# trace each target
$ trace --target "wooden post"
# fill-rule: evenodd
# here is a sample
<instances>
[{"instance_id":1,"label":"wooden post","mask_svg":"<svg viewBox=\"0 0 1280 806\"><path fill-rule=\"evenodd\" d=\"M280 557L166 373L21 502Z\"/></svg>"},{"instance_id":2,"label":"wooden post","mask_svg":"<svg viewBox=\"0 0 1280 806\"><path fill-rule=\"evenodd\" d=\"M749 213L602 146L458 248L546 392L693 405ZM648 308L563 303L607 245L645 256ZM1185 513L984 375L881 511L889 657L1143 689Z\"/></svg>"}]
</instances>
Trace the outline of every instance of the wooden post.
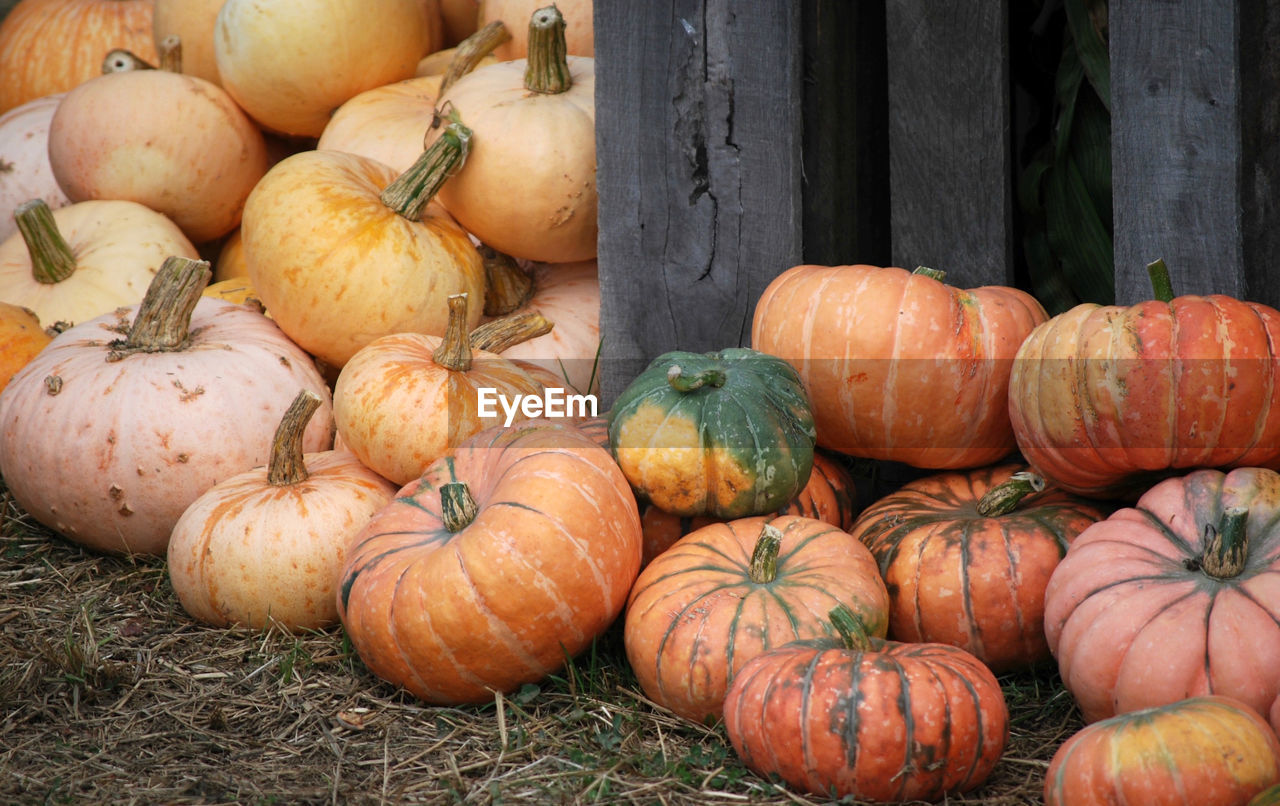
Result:
<instances>
[{"instance_id":1,"label":"wooden post","mask_svg":"<svg viewBox=\"0 0 1280 806\"><path fill-rule=\"evenodd\" d=\"M1176 294L1222 293L1280 307L1280 283L1268 276L1280 239L1274 220L1280 212L1280 100L1280 10L1266 0L1168 3L1151 0L1113 0L1110 11L1113 136L1112 146L1117 303L1128 304L1152 297L1144 266L1162 257L1170 268Z\"/></svg>"},{"instance_id":2,"label":"wooden post","mask_svg":"<svg viewBox=\"0 0 1280 806\"><path fill-rule=\"evenodd\" d=\"M941 3L936 0L888 0L886 21L893 264L910 269L922 264L946 271L949 283L962 287L1013 283L1012 192L1012 161L1008 34L1008 0L968 3Z\"/></svg>"}]
</instances>

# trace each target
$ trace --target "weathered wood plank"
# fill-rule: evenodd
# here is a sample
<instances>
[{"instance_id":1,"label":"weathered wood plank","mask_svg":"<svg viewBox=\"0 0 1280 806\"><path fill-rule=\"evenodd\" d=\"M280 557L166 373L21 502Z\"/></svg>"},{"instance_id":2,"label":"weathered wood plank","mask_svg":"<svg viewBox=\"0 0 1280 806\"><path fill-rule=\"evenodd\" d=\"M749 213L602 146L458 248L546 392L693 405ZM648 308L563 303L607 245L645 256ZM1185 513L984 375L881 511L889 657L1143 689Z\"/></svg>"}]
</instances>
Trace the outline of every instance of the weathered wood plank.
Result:
<instances>
[{"instance_id":1,"label":"weathered wood plank","mask_svg":"<svg viewBox=\"0 0 1280 806\"><path fill-rule=\"evenodd\" d=\"M741 4L732 0L674 0L665 3L598 0L594 5L602 333L602 403L607 406L650 358L671 349L709 350L749 343L751 311L764 286L782 270L799 262L802 256L800 6L790 3Z\"/></svg>"},{"instance_id":2,"label":"weathered wood plank","mask_svg":"<svg viewBox=\"0 0 1280 806\"><path fill-rule=\"evenodd\" d=\"M1267 275L1280 239L1275 227L1280 176L1280 61L1275 44L1280 40L1280 10L1264 0L1173 3L1144 0L1113 0L1111 11L1112 100L1117 302L1128 304L1151 296L1144 265L1159 257L1169 265L1176 293L1221 293L1280 306L1280 283Z\"/></svg>"},{"instance_id":3,"label":"weathered wood plank","mask_svg":"<svg viewBox=\"0 0 1280 806\"><path fill-rule=\"evenodd\" d=\"M935 0L887 0L886 22L893 263L910 269L923 264L947 271L948 282L961 287L1013 283L1011 119L1007 24L1008 0L976 3L940 3Z\"/></svg>"}]
</instances>

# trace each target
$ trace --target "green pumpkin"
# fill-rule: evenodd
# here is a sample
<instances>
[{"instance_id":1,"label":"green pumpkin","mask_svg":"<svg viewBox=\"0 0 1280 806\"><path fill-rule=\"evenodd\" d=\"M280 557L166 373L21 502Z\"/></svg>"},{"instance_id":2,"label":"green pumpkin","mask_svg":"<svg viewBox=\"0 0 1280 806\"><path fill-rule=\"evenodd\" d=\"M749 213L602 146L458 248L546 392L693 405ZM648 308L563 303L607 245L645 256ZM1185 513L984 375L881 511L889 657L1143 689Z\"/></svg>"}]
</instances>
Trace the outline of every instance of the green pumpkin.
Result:
<instances>
[{"instance_id":1,"label":"green pumpkin","mask_svg":"<svg viewBox=\"0 0 1280 806\"><path fill-rule=\"evenodd\" d=\"M670 352L656 358L622 393L611 410L608 439L615 458L637 494L663 511L682 516L707 515L727 519L773 513L793 499L807 483L813 463L815 429L808 399L794 367L781 359L747 348L730 348L716 353Z\"/></svg>"}]
</instances>

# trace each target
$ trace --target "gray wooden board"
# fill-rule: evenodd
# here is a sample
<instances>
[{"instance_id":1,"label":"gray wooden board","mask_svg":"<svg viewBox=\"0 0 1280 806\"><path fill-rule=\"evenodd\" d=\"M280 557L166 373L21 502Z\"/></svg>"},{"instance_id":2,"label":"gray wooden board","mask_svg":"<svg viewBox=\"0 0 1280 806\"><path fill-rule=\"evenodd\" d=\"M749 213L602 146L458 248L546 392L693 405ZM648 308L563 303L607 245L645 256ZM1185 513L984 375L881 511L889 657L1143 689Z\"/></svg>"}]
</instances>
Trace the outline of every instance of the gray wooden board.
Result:
<instances>
[{"instance_id":1,"label":"gray wooden board","mask_svg":"<svg viewBox=\"0 0 1280 806\"><path fill-rule=\"evenodd\" d=\"M923 264L946 272L949 283L961 287L1012 283L1012 158L1007 26L1007 0L954 2L931 0L888 0L886 10L889 136L893 264L909 269Z\"/></svg>"},{"instance_id":2,"label":"gray wooden board","mask_svg":"<svg viewBox=\"0 0 1280 806\"><path fill-rule=\"evenodd\" d=\"M599 191L602 358L602 406L606 407L651 358L674 348L704 351L749 344L753 305L770 280L802 259L800 6L792 3L743 3L730 0L672 0L668 2L597 0L594 6L598 185Z\"/></svg>"}]
</instances>

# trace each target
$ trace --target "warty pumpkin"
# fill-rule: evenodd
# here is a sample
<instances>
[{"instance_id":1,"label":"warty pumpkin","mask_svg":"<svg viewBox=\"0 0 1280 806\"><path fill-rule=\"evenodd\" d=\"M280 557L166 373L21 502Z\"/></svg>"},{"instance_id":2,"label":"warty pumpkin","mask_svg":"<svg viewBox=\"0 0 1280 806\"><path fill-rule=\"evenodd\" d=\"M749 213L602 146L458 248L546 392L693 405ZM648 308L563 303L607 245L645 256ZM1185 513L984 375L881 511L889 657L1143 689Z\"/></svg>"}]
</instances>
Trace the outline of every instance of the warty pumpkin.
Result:
<instances>
[{"instance_id":1,"label":"warty pumpkin","mask_svg":"<svg viewBox=\"0 0 1280 806\"><path fill-rule=\"evenodd\" d=\"M634 498L610 454L567 422L537 419L479 433L430 466L374 516L349 547L338 595L339 614L354 647L370 671L435 704L493 701L495 691L508 692L557 670L611 625L621 611L640 565L641 536Z\"/></svg>"},{"instance_id":2,"label":"warty pumpkin","mask_svg":"<svg viewBox=\"0 0 1280 806\"><path fill-rule=\"evenodd\" d=\"M944 284L941 272L921 269L911 273L897 267L800 265L783 272L768 285L756 304L752 327L752 348L786 359L795 366L811 399L819 446L852 456L894 461L926 469L962 469L986 466L1006 458L1016 447L1007 402L1010 361L1033 327L1048 318L1043 308L1031 295L1014 288L992 286L966 290Z\"/></svg>"}]
</instances>

